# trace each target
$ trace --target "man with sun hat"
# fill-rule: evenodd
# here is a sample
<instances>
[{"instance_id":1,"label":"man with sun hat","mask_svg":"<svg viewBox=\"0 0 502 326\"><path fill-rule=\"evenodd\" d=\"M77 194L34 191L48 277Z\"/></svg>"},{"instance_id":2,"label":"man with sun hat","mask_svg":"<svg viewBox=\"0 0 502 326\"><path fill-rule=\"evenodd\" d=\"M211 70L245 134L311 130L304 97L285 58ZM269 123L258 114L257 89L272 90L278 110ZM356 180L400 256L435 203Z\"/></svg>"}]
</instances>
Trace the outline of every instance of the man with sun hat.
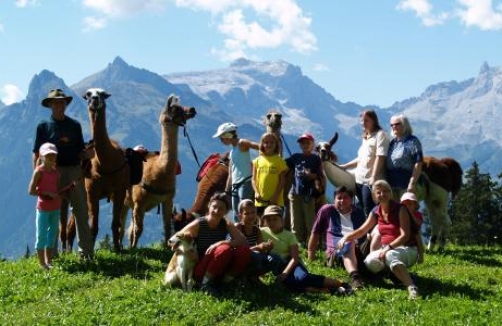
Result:
<instances>
[{"instance_id":1,"label":"man with sun hat","mask_svg":"<svg viewBox=\"0 0 502 326\"><path fill-rule=\"evenodd\" d=\"M86 194L84 186L84 182L83 171L80 164L83 159L87 158L81 125L78 121L67 116L65 113L67 107L73 100L73 96L66 96L62 89L51 89L47 97L42 100L41 105L51 110L51 116L47 119L42 121L37 125L36 134L33 150L33 166L36 167L40 155L39 150L42 144L49 142L55 144L58 150L57 163L61 178L60 181L63 186L75 182L76 184L72 190L68 192L68 199L71 205L76 221L76 228L80 258L92 260L94 252L94 241L92 238L88 223L88 212Z\"/></svg>"}]
</instances>

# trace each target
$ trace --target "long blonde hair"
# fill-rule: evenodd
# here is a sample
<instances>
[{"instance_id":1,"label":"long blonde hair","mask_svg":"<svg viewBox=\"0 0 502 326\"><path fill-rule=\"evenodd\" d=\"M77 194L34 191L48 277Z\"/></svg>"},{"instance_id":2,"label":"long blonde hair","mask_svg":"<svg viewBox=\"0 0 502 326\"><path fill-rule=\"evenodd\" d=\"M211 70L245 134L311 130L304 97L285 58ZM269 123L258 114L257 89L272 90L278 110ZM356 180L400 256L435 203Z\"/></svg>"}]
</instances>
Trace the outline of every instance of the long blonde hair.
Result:
<instances>
[{"instance_id":1,"label":"long blonde hair","mask_svg":"<svg viewBox=\"0 0 502 326\"><path fill-rule=\"evenodd\" d=\"M273 138L273 139L275 143L275 147L273 151L273 154L279 154L280 152L280 141L278 137L273 133L267 132L262 135L260 139L259 148L260 155L265 155L263 145L264 140L267 138Z\"/></svg>"}]
</instances>

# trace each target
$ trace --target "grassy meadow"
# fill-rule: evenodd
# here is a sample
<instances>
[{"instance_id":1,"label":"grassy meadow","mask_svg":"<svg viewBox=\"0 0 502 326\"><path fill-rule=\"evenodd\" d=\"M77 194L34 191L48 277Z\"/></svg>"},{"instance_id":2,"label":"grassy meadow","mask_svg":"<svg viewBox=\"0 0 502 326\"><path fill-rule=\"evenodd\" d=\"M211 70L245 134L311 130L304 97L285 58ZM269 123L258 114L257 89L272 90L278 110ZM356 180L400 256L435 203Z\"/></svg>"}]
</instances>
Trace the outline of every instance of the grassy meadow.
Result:
<instances>
[{"instance_id":1,"label":"grassy meadow","mask_svg":"<svg viewBox=\"0 0 502 326\"><path fill-rule=\"evenodd\" d=\"M327 294L291 294L273 282L272 278L267 279L268 285L261 287L237 287L226 289L222 299L215 299L197 291L186 293L179 289L166 289L161 283L165 268L172 254L158 245L117 254L106 250L97 250L95 262L80 262L76 254L63 255L54 262L54 268L48 272L39 268L35 257L25 258L15 261L0 262L0 325L235 325L493 325L502 325L502 247L465 247L451 246L446 252L426 255L425 262L412 268L422 299L409 302L405 288L396 288L389 279L368 281L366 288L349 297L338 297ZM327 268L319 260L308 265L311 272L344 279L348 279L343 267Z\"/></svg>"}]
</instances>

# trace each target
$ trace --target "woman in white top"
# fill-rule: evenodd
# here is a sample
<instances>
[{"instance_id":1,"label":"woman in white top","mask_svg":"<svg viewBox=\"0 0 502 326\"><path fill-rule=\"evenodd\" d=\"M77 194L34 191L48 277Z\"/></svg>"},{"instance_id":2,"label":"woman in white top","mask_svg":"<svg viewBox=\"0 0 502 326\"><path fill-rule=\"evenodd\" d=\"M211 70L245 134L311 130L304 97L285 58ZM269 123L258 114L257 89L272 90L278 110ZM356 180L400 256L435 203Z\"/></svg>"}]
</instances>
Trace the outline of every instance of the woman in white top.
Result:
<instances>
[{"instance_id":1,"label":"woman in white top","mask_svg":"<svg viewBox=\"0 0 502 326\"><path fill-rule=\"evenodd\" d=\"M345 164L340 165L342 168L347 169L355 168L356 194L358 200L366 216L368 216L375 204L372 197L371 187L376 180L384 179L385 175L385 162L390 141L387 135L380 125L375 111L371 110L365 110L360 114L361 124L363 128L362 143L358 151L357 157L353 160Z\"/></svg>"}]
</instances>

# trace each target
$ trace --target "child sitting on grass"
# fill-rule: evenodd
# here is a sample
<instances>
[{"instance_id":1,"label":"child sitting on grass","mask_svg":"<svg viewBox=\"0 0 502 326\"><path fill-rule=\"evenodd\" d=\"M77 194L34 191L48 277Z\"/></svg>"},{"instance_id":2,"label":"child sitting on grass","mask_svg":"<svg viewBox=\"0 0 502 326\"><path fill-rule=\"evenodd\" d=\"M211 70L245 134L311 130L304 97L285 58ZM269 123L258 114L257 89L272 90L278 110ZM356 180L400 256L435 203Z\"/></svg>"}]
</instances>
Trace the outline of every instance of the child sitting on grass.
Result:
<instances>
[{"instance_id":1,"label":"child sitting on grass","mask_svg":"<svg viewBox=\"0 0 502 326\"><path fill-rule=\"evenodd\" d=\"M272 273L277 277L277 281L286 286L289 290L297 292L328 292L332 294L336 294L349 295L353 293L350 285L339 280L323 276L310 273L302 263L299 256L299 250L298 241L293 233L283 228L282 209L276 205L270 205L265 210L262 217L266 226L261 228L262 237L264 242L256 247L259 251L271 253L268 257L272 264ZM272 248L270 250L266 244L271 244Z\"/></svg>"},{"instance_id":2,"label":"child sitting on grass","mask_svg":"<svg viewBox=\"0 0 502 326\"><path fill-rule=\"evenodd\" d=\"M423 221L423 215L418 211L419 207L418 202L414 193L410 192L406 192L400 197L401 204L405 205L408 209L411 214L414 223L411 224L413 231L415 234L417 245L417 251L418 255L417 262L419 264L423 263L424 255L424 247L422 237L420 232Z\"/></svg>"}]
</instances>

